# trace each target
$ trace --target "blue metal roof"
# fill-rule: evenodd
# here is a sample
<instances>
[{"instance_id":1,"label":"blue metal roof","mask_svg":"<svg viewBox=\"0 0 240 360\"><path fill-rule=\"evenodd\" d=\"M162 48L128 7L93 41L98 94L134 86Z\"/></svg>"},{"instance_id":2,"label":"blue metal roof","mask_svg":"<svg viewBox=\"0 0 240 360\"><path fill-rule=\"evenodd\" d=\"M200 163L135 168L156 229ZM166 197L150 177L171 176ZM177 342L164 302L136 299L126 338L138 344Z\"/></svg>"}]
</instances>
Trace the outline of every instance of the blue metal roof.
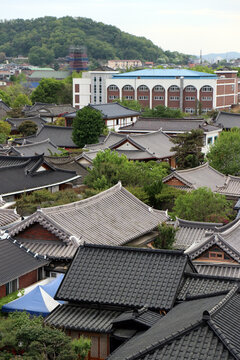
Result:
<instances>
[{"instance_id":1,"label":"blue metal roof","mask_svg":"<svg viewBox=\"0 0 240 360\"><path fill-rule=\"evenodd\" d=\"M186 69L142 69L144 70L139 70L131 72L124 73L113 75L113 78L130 78L138 78L138 77L142 78L157 79L155 78L170 79L168 78L173 79L177 77L191 78L192 79L201 78L216 79L217 75L213 74L195 71L190 70Z\"/></svg>"}]
</instances>

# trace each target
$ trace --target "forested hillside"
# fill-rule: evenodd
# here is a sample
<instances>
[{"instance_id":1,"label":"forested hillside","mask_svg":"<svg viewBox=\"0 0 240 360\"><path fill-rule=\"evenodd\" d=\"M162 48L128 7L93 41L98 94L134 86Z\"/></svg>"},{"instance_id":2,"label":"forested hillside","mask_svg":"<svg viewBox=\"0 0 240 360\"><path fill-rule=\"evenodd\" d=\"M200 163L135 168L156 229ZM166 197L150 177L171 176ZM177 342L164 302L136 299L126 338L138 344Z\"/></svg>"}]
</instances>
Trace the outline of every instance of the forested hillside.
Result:
<instances>
[{"instance_id":1,"label":"forested hillside","mask_svg":"<svg viewBox=\"0 0 240 360\"><path fill-rule=\"evenodd\" d=\"M13 20L5 20L0 22L0 52L4 52L8 56L16 56L20 54L25 56L29 56L30 60L38 57L40 59L42 54L44 54L45 64L50 64L56 58L67 56L70 45L86 45L89 59L93 61L112 59L137 59L165 63L186 63L189 56L176 52L164 51L149 40L143 37L134 36L124 32L114 26L108 25L85 18L75 18L68 16L62 18L46 17L28 20L19 19Z\"/></svg>"}]
</instances>

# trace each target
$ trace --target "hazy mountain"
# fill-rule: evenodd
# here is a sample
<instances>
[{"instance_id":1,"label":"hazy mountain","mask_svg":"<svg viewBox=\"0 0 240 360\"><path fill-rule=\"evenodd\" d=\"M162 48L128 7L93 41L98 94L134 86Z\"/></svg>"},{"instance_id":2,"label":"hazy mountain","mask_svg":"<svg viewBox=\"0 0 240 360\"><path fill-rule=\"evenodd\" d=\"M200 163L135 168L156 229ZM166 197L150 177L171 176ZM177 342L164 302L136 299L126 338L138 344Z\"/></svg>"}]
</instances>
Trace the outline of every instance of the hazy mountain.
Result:
<instances>
[{"instance_id":1,"label":"hazy mountain","mask_svg":"<svg viewBox=\"0 0 240 360\"><path fill-rule=\"evenodd\" d=\"M228 60L240 58L240 52L236 52L232 51L233 52L217 53L213 53L207 54L202 56L204 60L206 60L210 62L216 62L217 60L221 60L225 59Z\"/></svg>"}]
</instances>

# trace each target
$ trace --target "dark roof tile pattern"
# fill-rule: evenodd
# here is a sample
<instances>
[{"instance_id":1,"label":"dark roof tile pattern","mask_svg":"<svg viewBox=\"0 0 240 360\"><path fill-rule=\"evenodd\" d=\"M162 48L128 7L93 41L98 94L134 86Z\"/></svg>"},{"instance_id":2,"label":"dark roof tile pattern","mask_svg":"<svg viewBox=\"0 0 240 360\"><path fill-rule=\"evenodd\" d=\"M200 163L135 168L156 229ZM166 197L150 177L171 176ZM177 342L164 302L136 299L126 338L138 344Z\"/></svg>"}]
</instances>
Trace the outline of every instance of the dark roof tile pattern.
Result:
<instances>
[{"instance_id":1,"label":"dark roof tile pattern","mask_svg":"<svg viewBox=\"0 0 240 360\"><path fill-rule=\"evenodd\" d=\"M78 251L66 276L57 293L56 298L68 301L72 301L80 303L92 303L106 305L114 305L132 308L139 308L145 306L152 310L168 310L172 307L175 300L176 292L179 286L181 279L189 260L182 252L174 251L142 249L125 247L99 246L92 245L79 246Z\"/></svg>"},{"instance_id":2,"label":"dark roof tile pattern","mask_svg":"<svg viewBox=\"0 0 240 360\"><path fill-rule=\"evenodd\" d=\"M145 326L149 328L155 324L163 315L160 314L149 310L146 309L148 308L142 308L144 309L126 311L120 314L118 317L113 320L113 325L118 324L125 323L129 321L134 321L134 322Z\"/></svg>"},{"instance_id":3,"label":"dark roof tile pattern","mask_svg":"<svg viewBox=\"0 0 240 360\"><path fill-rule=\"evenodd\" d=\"M143 334L125 343L112 353L108 358L110 360L150 360L185 359L207 359L211 360L234 359L239 359L239 341L240 325L239 316L240 296L238 292L238 286L234 285L230 291L225 295L207 297L195 300L185 301L180 304L175 306L170 312Z\"/></svg>"},{"instance_id":4,"label":"dark roof tile pattern","mask_svg":"<svg viewBox=\"0 0 240 360\"><path fill-rule=\"evenodd\" d=\"M44 154L45 155L57 154L61 154L61 152L56 145L52 143L49 139L47 139L40 142L39 142L28 144L17 146L12 146L12 148L15 152L21 156L31 156Z\"/></svg>"},{"instance_id":5,"label":"dark roof tile pattern","mask_svg":"<svg viewBox=\"0 0 240 360\"><path fill-rule=\"evenodd\" d=\"M210 276L198 274L185 274L184 277L184 281L183 281L179 292L177 298L180 301L185 300L192 297L199 297L208 295L209 296L213 294L226 292L230 291L233 286L237 281L237 279L229 278L224 278L216 276Z\"/></svg>"},{"instance_id":6,"label":"dark roof tile pattern","mask_svg":"<svg viewBox=\"0 0 240 360\"><path fill-rule=\"evenodd\" d=\"M107 310L82 307L74 304L64 304L60 306L51 313L46 320L47 323L56 327L57 327L79 331L93 332L102 333L110 333L112 329L112 321L122 312L114 310Z\"/></svg>"},{"instance_id":7,"label":"dark roof tile pattern","mask_svg":"<svg viewBox=\"0 0 240 360\"><path fill-rule=\"evenodd\" d=\"M16 209L1 209L0 207L0 227L5 227L5 226L15 222L15 221L20 220L20 214L19 216L15 210Z\"/></svg>"},{"instance_id":8,"label":"dark roof tile pattern","mask_svg":"<svg viewBox=\"0 0 240 360\"><path fill-rule=\"evenodd\" d=\"M44 266L48 263L46 260L40 258L33 253L29 251L17 242L10 238L8 238L4 235L0 240L0 285L5 284L27 273Z\"/></svg>"},{"instance_id":9,"label":"dark roof tile pattern","mask_svg":"<svg viewBox=\"0 0 240 360\"><path fill-rule=\"evenodd\" d=\"M225 277L229 277L233 278L240 279L240 265L224 263L219 264L213 263L205 263L207 262L202 263L200 262L194 261L194 265L197 270L199 274L216 276Z\"/></svg>"},{"instance_id":10,"label":"dark roof tile pattern","mask_svg":"<svg viewBox=\"0 0 240 360\"><path fill-rule=\"evenodd\" d=\"M107 190L87 199L65 205L41 209L24 220L18 225L11 228L12 237L28 227L35 222L38 222L51 232L53 232L62 240L68 242L71 236L74 236L83 242L96 244L115 245L122 245L149 233L153 230L157 228L158 224L169 219L165 212L150 208L125 189L119 183Z\"/></svg>"},{"instance_id":11,"label":"dark roof tile pattern","mask_svg":"<svg viewBox=\"0 0 240 360\"><path fill-rule=\"evenodd\" d=\"M234 127L240 127L240 114L223 112L219 112L216 119L215 118L215 123L221 126L225 129L230 129Z\"/></svg>"},{"instance_id":12,"label":"dark roof tile pattern","mask_svg":"<svg viewBox=\"0 0 240 360\"><path fill-rule=\"evenodd\" d=\"M12 130L17 130L19 126L20 126L22 122L26 121L30 121L34 122L37 126L38 128L38 132L41 128L41 127L47 123L47 121L43 119L39 116L33 116L35 117L17 118L7 118L5 121L9 123L12 127Z\"/></svg>"}]
</instances>

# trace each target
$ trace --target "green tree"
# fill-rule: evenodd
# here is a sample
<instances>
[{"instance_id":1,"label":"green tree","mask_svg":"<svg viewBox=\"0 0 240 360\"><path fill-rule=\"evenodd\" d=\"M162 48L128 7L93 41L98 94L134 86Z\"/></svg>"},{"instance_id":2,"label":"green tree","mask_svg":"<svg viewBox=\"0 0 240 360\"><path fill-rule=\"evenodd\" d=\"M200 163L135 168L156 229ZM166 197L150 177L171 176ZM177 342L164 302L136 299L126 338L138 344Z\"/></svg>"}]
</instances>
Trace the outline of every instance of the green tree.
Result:
<instances>
[{"instance_id":1,"label":"green tree","mask_svg":"<svg viewBox=\"0 0 240 360\"><path fill-rule=\"evenodd\" d=\"M219 171L227 175L228 174L240 176L240 128L234 128L229 131L222 131L217 139L214 144L210 147L210 151L208 152L207 157L210 165Z\"/></svg>"},{"instance_id":2,"label":"green tree","mask_svg":"<svg viewBox=\"0 0 240 360\"><path fill-rule=\"evenodd\" d=\"M0 133L2 133L6 135L6 136L10 136L9 135L11 131L11 126L8 122L1 120L0 121Z\"/></svg>"},{"instance_id":3,"label":"green tree","mask_svg":"<svg viewBox=\"0 0 240 360\"><path fill-rule=\"evenodd\" d=\"M40 47L38 46L33 46L30 50L28 54L29 63L33 65L38 66L48 65L52 63L54 59L54 54L53 50L49 49L45 46Z\"/></svg>"},{"instance_id":4,"label":"green tree","mask_svg":"<svg viewBox=\"0 0 240 360\"><path fill-rule=\"evenodd\" d=\"M42 317L30 317L30 315L24 312L14 312L7 317L9 318L3 318L0 323L0 338L1 358L12 359L12 357L8 357L8 354L12 356L13 350L17 355L23 353L25 358L30 359L36 359L74 360L77 358L83 359L90 350L91 343L89 339L81 338L72 342L71 338L66 335L63 331L49 326L45 324Z\"/></svg>"},{"instance_id":5,"label":"green tree","mask_svg":"<svg viewBox=\"0 0 240 360\"><path fill-rule=\"evenodd\" d=\"M35 134L37 132L38 128L36 123L30 120L25 120L19 125L18 130L24 137L27 136L29 136Z\"/></svg>"},{"instance_id":6,"label":"green tree","mask_svg":"<svg viewBox=\"0 0 240 360\"><path fill-rule=\"evenodd\" d=\"M120 104L121 105L133 110L138 111L140 112L142 108L141 104L136 100L129 100L125 99L119 100L121 99L117 99L113 101L116 102Z\"/></svg>"},{"instance_id":7,"label":"green tree","mask_svg":"<svg viewBox=\"0 0 240 360\"><path fill-rule=\"evenodd\" d=\"M200 165L204 158L204 156L201 150L203 146L203 130L199 129L195 130L191 130L191 132L181 134L171 139L175 145L170 149L176 153L176 158L177 164L179 169L192 168Z\"/></svg>"},{"instance_id":8,"label":"green tree","mask_svg":"<svg viewBox=\"0 0 240 360\"><path fill-rule=\"evenodd\" d=\"M203 187L198 189L177 197L173 210L175 215L180 218L193 221L199 221L206 222L212 220L219 222L227 222L231 216L231 203L226 200L225 196L213 192L208 188Z\"/></svg>"},{"instance_id":9,"label":"green tree","mask_svg":"<svg viewBox=\"0 0 240 360\"><path fill-rule=\"evenodd\" d=\"M105 126L104 121L100 112L87 106L82 109L78 111L74 119L73 123L73 127L72 138L75 144L81 148L85 146L83 145L97 143L99 137L102 133Z\"/></svg>"},{"instance_id":10,"label":"green tree","mask_svg":"<svg viewBox=\"0 0 240 360\"><path fill-rule=\"evenodd\" d=\"M17 96L13 102L12 105L13 108L21 108L25 105L31 105L31 101L29 99L27 95L20 93L22 94L17 95Z\"/></svg>"},{"instance_id":11,"label":"green tree","mask_svg":"<svg viewBox=\"0 0 240 360\"><path fill-rule=\"evenodd\" d=\"M142 115L144 117L163 118L182 118L184 115L181 111L180 109L172 109L163 105L159 105L152 109L145 109Z\"/></svg>"},{"instance_id":12,"label":"green tree","mask_svg":"<svg viewBox=\"0 0 240 360\"><path fill-rule=\"evenodd\" d=\"M11 106L11 99L9 95L3 90L0 89L0 98L6 105Z\"/></svg>"},{"instance_id":13,"label":"green tree","mask_svg":"<svg viewBox=\"0 0 240 360\"><path fill-rule=\"evenodd\" d=\"M62 81L54 79L42 79L39 84L37 88L33 91L31 95L31 99L32 103L38 102L49 103L61 104L66 103L71 103L72 101L72 95L71 84L68 83L63 80Z\"/></svg>"},{"instance_id":14,"label":"green tree","mask_svg":"<svg viewBox=\"0 0 240 360\"><path fill-rule=\"evenodd\" d=\"M160 225L158 225L158 235L156 239L153 244L155 248L160 249L172 249L174 243L177 230L177 229L172 226L167 224L164 222Z\"/></svg>"}]
</instances>

